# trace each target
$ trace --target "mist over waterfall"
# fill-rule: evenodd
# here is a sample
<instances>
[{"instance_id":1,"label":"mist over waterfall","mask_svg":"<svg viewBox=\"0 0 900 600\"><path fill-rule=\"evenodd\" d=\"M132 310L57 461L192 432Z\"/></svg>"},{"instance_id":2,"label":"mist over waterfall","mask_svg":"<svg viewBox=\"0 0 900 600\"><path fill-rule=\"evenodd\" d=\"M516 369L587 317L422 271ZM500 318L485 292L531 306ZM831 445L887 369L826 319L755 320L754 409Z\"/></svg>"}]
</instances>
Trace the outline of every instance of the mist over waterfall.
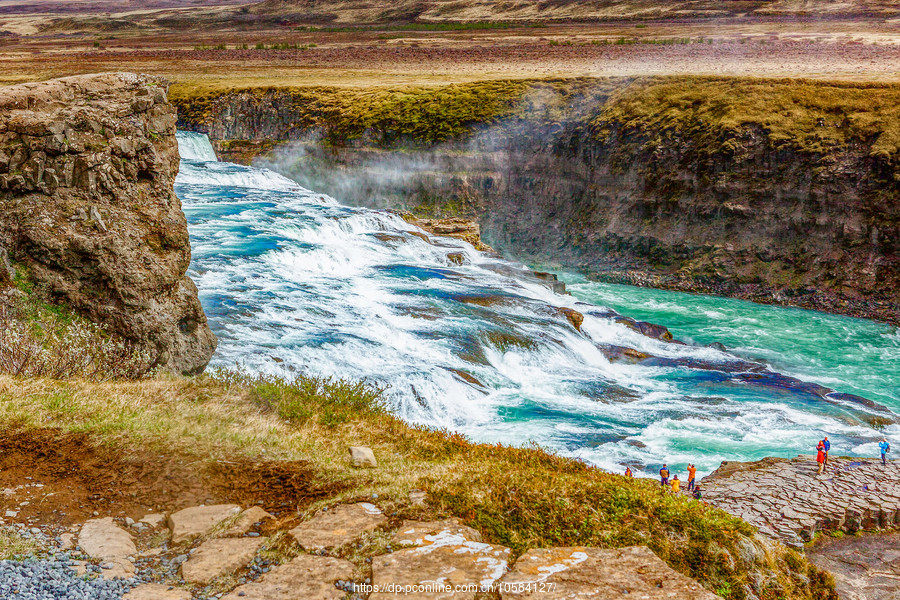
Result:
<instances>
[{"instance_id":1,"label":"mist over waterfall","mask_svg":"<svg viewBox=\"0 0 900 600\"><path fill-rule=\"evenodd\" d=\"M218 162L205 134L178 133L182 164L176 187L189 222L193 255L191 272L220 345L212 364L270 373L303 373L367 380L385 387L391 409L408 421L459 431L477 440L518 444L533 442L614 471L627 464L651 471L656 463L694 463L707 472L721 462L809 452L824 430L847 452L872 452L876 422L900 444L894 413L900 411L900 335L890 327L863 320L721 299L597 284L563 273L573 295L555 293L527 267L478 251L461 240L429 235L390 212L348 206L268 170ZM682 345L643 335L618 315L669 325ZM578 330L561 309L574 309L585 316ZM791 329L808 334L809 347L800 348ZM728 350L706 344L723 341Z\"/></svg>"}]
</instances>

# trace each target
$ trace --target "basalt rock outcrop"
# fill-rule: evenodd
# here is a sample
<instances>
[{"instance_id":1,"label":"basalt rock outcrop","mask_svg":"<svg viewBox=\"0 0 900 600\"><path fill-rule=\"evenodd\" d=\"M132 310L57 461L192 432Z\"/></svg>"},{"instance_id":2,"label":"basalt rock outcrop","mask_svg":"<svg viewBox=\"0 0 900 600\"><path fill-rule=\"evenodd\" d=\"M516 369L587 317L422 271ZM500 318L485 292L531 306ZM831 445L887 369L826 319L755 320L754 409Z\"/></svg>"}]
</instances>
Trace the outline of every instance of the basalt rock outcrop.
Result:
<instances>
[{"instance_id":1,"label":"basalt rock outcrop","mask_svg":"<svg viewBox=\"0 0 900 600\"><path fill-rule=\"evenodd\" d=\"M172 186L180 164L175 134L175 110L167 100L167 82L156 78L125 73L80 76L1 88L0 96L0 244L36 291L107 328L150 353L159 367L188 375L204 370L217 345L198 299L197 289L186 273L191 258L186 219Z\"/></svg>"},{"instance_id":2,"label":"basalt rock outcrop","mask_svg":"<svg viewBox=\"0 0 900 600\"><path fill-rule=\"evenodd\" d=\"M758 527L761 533L790 545L801 548L819 532L852 532L882 528L895 528L900 521L900 464L892 461L883 466L881 461L831 456L821 476L817 474L817 464L814 456L800 456L794 459L769 458L750 463L727 462L701 481L703 500Z\"/></svg>"}]
</instances>

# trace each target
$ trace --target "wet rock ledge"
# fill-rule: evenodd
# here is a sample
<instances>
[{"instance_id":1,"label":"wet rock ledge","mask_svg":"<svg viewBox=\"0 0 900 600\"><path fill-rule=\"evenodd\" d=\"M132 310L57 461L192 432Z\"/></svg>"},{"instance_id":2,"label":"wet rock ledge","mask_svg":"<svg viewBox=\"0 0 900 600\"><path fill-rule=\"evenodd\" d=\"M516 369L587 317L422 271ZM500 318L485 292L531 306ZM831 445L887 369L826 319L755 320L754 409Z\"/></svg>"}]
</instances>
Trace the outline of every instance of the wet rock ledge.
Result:
<instances>
[{"instance_id":1,"label":"wet rock ledge","mask_svg":"<svg viewBox=\"0 0 900 600\"><path fill-rule=\"evenodd\" d=\"M885 467L879 460L839 457L831 458L822 475L818 475L815 456L802 455L793 459L769 458L749 463L727 462L701 481L704 500L758 527L761 533L795 547L803 547L804 542L812 540L817 532L853 532L883 528L893 528L900 524L900 464L889 461Z\"/></svg>"},{"instance_id":2,"label":"wet rock ledge","mask_svg":"<svg viewBox=\"0 0 900 600\"><path fill-rule=\"evenodd\" d=\"M185 274L191 258L185 215L172 187L180 164L175 132L175 108L167 101L167 83L159 78L125 73L80 76L0 88L0 246L7 251L20 277L49 300L68 307L146 350L161 368L187 374L202 372L218 344L199 302L195 285Z\"/></svg>"}]
</instances>

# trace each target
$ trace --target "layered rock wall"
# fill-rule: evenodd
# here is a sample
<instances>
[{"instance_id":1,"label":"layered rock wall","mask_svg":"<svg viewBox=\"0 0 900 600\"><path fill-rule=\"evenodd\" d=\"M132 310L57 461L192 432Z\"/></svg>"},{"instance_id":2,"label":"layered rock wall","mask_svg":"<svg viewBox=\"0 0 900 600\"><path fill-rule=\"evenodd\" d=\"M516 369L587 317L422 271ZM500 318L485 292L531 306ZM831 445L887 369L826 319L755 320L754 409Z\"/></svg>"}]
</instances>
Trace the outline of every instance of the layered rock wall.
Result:
<instances>
[{"instance_id":1,"label":"layered rock wall","mask_svg":"<svg viewBox=\"0 0 900 600\"><path fill-rule=\"evenodd\" d=\"M158 367L187 374L203 371L217 344L198 300L196 287L186 273L191 258L185 215L172 187L180 164L175 134L176 111L167 101L167 82L156 78L125 73L80 76L0 89L0 242L25 279L39 292L154 354Z\"/></svg>"}]
</instances>

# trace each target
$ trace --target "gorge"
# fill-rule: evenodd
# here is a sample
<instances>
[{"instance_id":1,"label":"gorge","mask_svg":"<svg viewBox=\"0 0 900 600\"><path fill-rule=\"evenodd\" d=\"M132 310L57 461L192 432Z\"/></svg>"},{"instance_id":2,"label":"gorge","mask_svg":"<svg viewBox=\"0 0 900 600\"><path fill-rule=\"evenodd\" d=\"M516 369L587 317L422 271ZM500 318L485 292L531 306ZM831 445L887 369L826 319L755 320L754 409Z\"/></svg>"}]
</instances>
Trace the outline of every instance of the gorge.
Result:
<instances>
[{"instance_id":1,"label":"gorge","mask_svg":"<svg viewBox=\"0 0 900 600\"><path fill-rule=\"evenodd\" d=\"M690 461L707 473L724 460L749 460L807 452L825 430L845 453L872 455L881 430L895 428L900 341L895 328L863 320L738 301L596 283L560 272L572 295L559 294L524 266L475 249L464 241L428 234L391 212L347 206L266 169L219 162L203 134L179 133L183 162L175 187L185 206L194 251L193 274L212 327L222 343L213 364L267 373L302 372L369 380L383 388L391 410L407 421L461 432L477 440L518 445L533 442L615 472L629 466L650 475L662 461L681 471ZM640 327L650 322L671 326L671 335L658 326ZM578 311L581 322L571 322L566 311Z\"/></svg>"},{"instance_id":2,"label":"gorge","mask_svg":"<svg viewBox=\"0 0 900 600\"><path fill-rule=\"evenodd\" d=\"M715 294L823 310L898 323L898 238L896 110L889 99L900 93L892 86L717 78L660 77L554 81L502 81L372 93L332 88L287 90L258 88L221 92L176 91L172 99L179 107L179 127L209 133L223 159L247 162L255 157L306 186L358 205L415 209L430 213L468 216L479 220L485 241L510 257L585 271L597 280Z\"/></svg>"}]
</instances>

